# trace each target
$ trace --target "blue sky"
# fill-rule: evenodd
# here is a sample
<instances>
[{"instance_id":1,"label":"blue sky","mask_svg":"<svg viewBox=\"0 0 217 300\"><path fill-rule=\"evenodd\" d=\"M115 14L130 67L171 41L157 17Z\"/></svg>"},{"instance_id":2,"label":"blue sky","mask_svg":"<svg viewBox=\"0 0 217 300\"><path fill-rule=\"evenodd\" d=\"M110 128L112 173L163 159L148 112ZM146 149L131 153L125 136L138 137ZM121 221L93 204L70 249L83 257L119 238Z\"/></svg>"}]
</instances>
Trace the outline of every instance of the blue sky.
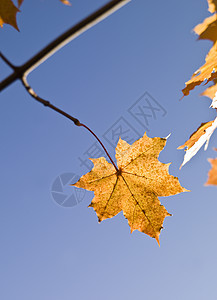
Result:
<instances>
[{"instance_id":1,"label":"blue sky","mask_svg":"<svg viewBox=\"0 0 217 300\"><path fill-rule=\"evenodd\" d=\"M149 117L148 135L164 137L171 133L166 146L160 155L160 161L165 163L172 162L169 173L179 177L181 184L192 192L159 199L173 216L166 218L160 237L160 249L155 240L139 232L130 233L129 227L122 214L98 224L96 215L92 208L87 208L93 197L93 192L85 192L81 202L69 207L64 207L55 202L51 193L59 184L53 185L64 174L80 176L89 170L79 160L86 160L88 151L96 141L85 129L76 127L68 120L36 102L28 95L18 81L2 92L0 115L1 128L0 133L1 147L0 166L1 198L0 221L1 252L0 261L1 269L0 273L2 286L0 292L0 298L6 300L18 299L27 300L92 299L185 300L216 300L217 294L216 276L217 262L217 243L216 239L217 211L217 187L204 187L210 166L206 158L216 156L212 148L217 146L215 133L206 152L201 150L180 172L179 168L183 159L183 151L176 150L201 123L214 119L216 111L209 109L210 99L198 96L203 89L199 87L183 100L179 101L184 83L203 62L211 43L207 41L196 42L197 37L191 29L209 15L206 0L160 1L133 0L129 4L70 43L32 72L28 78L31 85L39 95L76 117L91 128L103 141L114 159L114 151L112 135L118 126L125 126L132 139L143 135L146 128L128 111L145 92L161 106L155 119ZM72 7L65 6L56 0L24 1L18 18L19 32L6 25L0 32L1 50L11 62L18 65L23 63L60 34L108 1L94 0L72 1ZM64 193L69 197L74 194L71 204L80 199L74 187L64 186ZM10 74L11 70L1 60L0 65L0 80Z\"/></svg>"}]
</instances>

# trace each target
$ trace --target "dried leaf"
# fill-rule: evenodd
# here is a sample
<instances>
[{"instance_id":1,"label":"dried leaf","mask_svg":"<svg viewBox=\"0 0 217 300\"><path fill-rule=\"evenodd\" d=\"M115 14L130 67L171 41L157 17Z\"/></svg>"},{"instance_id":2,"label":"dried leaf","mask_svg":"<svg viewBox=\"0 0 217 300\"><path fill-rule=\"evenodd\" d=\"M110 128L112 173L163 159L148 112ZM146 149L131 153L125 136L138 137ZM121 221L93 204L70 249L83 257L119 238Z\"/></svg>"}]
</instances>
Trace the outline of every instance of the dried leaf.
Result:
<instances>
[{"instance_id":1,"label":"dried leaf","mask_svg":"<svg viewBox=\"0 0 217 300\"><path fill-rule=\"evenodd\" d=\"M181 167L185 165L199 150L203 145L206 142L204 150L207 150L210 138L212 134L217 127L217 118L213 121L211 121L206 123L202 123L198 129L192 134L188 141L185 142L185 144L177 148L180 149L187 148L183 163L182 163Z\"/></svg>"},{"instance_id":2,"label":"dried leaf","mask_svg":"<svg viewBox=\"0 0 217 300\"><path fill-rule=\"evenodd\" d=\"M16 16L16 15L19 10L13 3L11 0L0 0L0 26L3 27L3 24L9 24L15 28L15 29L19 30L17 25Z\"/></svg>"},{"instance_id":3,"label":"dried leaf","mask_svg":"<svg viewBox=\"0 0 217 300\"><path fill-rule=\"evenodd\" d=\"M184 95L185 96L189 94L189 92L202 83L208 83L208 82L217 78L217 15L215 12L215 14L205 19L204 22L198 25L194 28L195 33L199 35L199 39L206 39L211 40L214 44L213 46L206 57L206 61L204 65L195 72L192 77L187 83L186 81L186 87L182 90ZM209 8L210 12L214 12L216 11L216 7L217 1L208 0L209 4Z\"/></svg>"},{"instance_id":4,"label":"dried leaf","mask_svg":"<svg viewBox=\"0 0 217 300\"><path fill-rule=\"evenodd\" d=\"M215 13L213 12L217 11L217 0L208 0L208 4L209 6L208 10L212 13Z\"/></svg>"},{"instance_id":5,"label":"dried leaf","mask_svg":"<svg viewBox=\"0 0 217 300\"><path fill-rule=\"evenodd\" d=\"M165 217L170 215L165 208L160 202L158 196L168 196L177 194L186 191L180 184L177 177L170 175L168 171L170 164L164 164L158 161L159 154L163 149L166 143L166 139L160 138L150 138L145 134L142 138L130 145L120 138L116 150L116 158L119 171L116 170L113 165L109 163L103 157L91 160L94 164L93 170L81 177L79 181L74 186L92 191L94 191L95 196L90 205L95 211L98 217L99 222L108 218L111 218L122 211L124 215L127 219L132 232L136 229L154 238L159 242L159 237Z\"/></svg>"},{"instance_id":6,"label":"dried leaf","mask_svg":"<svg viewBox=\"0 0 217 300\"><path fill-rule=\"evenodd\" d=\"M182 91L185 96L189 94L189 92L195 88L195 86L199 85L205 81L206 79L206 83L217 78L217 42L216 42L211 49L206 57L206 63L199 69L194 73L191 79L187 83L186 81L186 86Z\"/></svg>"},{"instance_id":7,"label":"dried leaf","mask_svg":"<svg viewBox=\"0 0 217 300\"><path fill-rule=\"evenodd\" d=\"M208 160L210 163L212 167L208 174L208 179L205 185L217 185L217 158L213 159L208 159ZM216 150L217 152L217 149L215 149Z\"/></svg>"},{"instance_id":8,"label":"dried leaf","mask_svg":"<svg viewBox=\"0 0 217 300\"><path fill-rule=\"evenodd\" d=\"M194 28L194 32L199 35L199 38L197 39L207 39L212 41L215 43L217 39L217 14L215 14L205 19L204 22L198 25Z\"/></svg>"}]
</instances>

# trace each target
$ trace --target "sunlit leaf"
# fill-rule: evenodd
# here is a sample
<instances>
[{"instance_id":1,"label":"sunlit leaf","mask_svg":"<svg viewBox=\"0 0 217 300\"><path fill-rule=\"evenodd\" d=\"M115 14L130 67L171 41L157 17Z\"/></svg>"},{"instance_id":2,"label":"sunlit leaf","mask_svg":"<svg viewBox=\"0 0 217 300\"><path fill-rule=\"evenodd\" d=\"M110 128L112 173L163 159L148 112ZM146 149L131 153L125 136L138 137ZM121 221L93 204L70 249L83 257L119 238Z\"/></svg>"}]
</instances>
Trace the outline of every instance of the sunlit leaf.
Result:
<instances>
[{"instance_id":1,"label":"sunlit leaf","mask_svg":"<svg viewBox=\"0 0 217 300\"><path fill-rule=\"evenodd\" d=\"M208 0L208 2L209 8L208 8L211 13L215 13L213 12L217 11L217 0Z\"/></svg>"},{"instance_id":2,"label":"sunlit leaf","mask_svg":"<svg viewBox=\"0 0 217 300\"><path fill-rule=\"evenodd\" d=\"M165 208L160 202L158 197L174 195L186 191L180 184L177 177L170 175L168 171L170 164L164 164L158 161L159 154L163 149L166 143L166 139L160 138L150 138L145 134L142 138L130 145L125 141L120 139L116 148L116 158L119 171L116 170L113 165L109 163L103 157L91 160L94 164L93 169L82 177L74 186L92 191L94 191L95 196L90 205L95 211L98 217L99 222L108 218L112 218L120 212L123 211L124 216L128 219L129 226L131 227L131 232L138 230L154 238L159 242L159 237L165 217L170 215Z\"/></svg>"},{"instance_id":3,"label":"sunlit leaf","mask_svg":"<svg viewBox=\"0 0 217 300\"><path fill-rule=\"evenodd\" d=\"M194 73L191 79L187 82L186 83L186 87L182 90L184 95L188 95L190 91L194 89L194 88L202 83L207 83L217 78L217 42L216 42L211 49L208 54L206 58L206 63Z\"/></svg>"},{"instance_id":4,"label":"sunlit leaf","mask_svg":"<svg viewBox=\"0 0 217 300\"><path fill-rule=\"evenodd\" d=\"M208 160L210 163L212 167L209 172L208 175L208 179L205 185L217 185L217 158L213 159L208 159ZM217 149L215 149L216 150L217 152Z\"/></svg>"},{"instance_id":5,"label":"sunlit leaf","mask_svg":"<svg viewBox=\"0 0 217 300\"><path fill-rule=\"evenodd\" d=\"M215 96L216 96L217 88L217 80L214 80L213 83L213 85L207 88L201 95L204 96L209 97L212 101Z\"/></svg>"},{"instance_id":6,"label":"sunlit leaf","mask_svg":"<svg viewBox=\"0 0 217 300\"><path fill-rule=\"evenodd\" d=\"M188 141L184 142L186 143L181 146L177 149L182 149L187 148L183 163L182 163L181 167L185 165L199 150L204 144L205 142L205 147L204 149L206 150L208 146L210 138L214 131L217 127L217 118L213 121L211 121L206 123L202 123L198 129L192 134Z\"/></svg>"}]
</instances>

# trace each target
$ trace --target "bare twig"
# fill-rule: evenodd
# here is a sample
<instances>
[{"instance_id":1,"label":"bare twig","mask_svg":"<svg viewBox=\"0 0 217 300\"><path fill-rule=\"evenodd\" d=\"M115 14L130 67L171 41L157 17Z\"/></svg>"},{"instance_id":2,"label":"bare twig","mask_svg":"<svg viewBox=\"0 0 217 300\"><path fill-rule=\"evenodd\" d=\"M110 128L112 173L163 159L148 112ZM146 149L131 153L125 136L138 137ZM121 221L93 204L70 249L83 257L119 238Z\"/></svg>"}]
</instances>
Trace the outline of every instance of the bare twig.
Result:
<instances>
[{"instance_id":1,"label":"bare twig","mask_svg":"<svg viewBox=\"0 0 217 300\"><path fill-rule=\"evenodd\" d=\"M97 140L100 143L116 170L118 173L118 169L105 147L101 141L93 131L88 127L84 124L80 123L80 121L55 106L48 101L38 96L28 83L27 78L28 74L61 48L75 38L117 10L124 5L132 0L113 0L104 6L94 13L89 16L79 23L61 35L38 53L24 64L20 66L15 66L0 52L0 56L4 61L8 65L15 71L0 83L0 91L4 89L18 79L20 79L23 85L29 94L36 100L45 106L50 108L74 122L75 126L81 126L87 129Z\"/></svg>"},{"instance_id":2,"label":"bare twig","mask_svg":"<svg viewBox=\"0 0 217 300\"><path fill-rule=\"evenodd\" d=\"M81 126L79 120L73 117L62 110L53 105L48 101L38 96L35 92L30 86L28 83L26 78L24 76L21 80L24 86L27 91L34 99L43 104L43 105L52 109L64 116L72 121L73 121L76 126Z\"/></svg>"},{"instance_id":3,"label":"bare twig","mask_svg":"<svg viewBox=\"0 0 217 300\"><path fill-rule=\"evenodd\" d=\"M14 70L16 70L16 67L3 55L0 51L0 56L4 62Z\"/></svg>"},{"instance_id":4,"label":"bare twig","mask_svg":"<svg viewBox=\"0 0 217 300\"><path fill-rule=\"evenodd\" d=\"M13 66L9 61L5 60L3 55L0 52L0 57L10 66L15 70L14 72L0 83L0 91L4 89L12 83L18 79L20 79L26 76L38 66L61 48L67 44L78 36L92 27L96 24L104 19L113 13L126 4L132 0L113 0L108 3L92 14L77 24L61 35L56 39L39 52L29 60L21 66L13 68Z\"/></svg>"},{"instance_id":5,"label":"bare twig","mask_svg":"<svg viewBox=\"0 0 217 300\"><path fill-rule=\"evenodd\" d=\"M116 165L112 159L104 145L94 132L87 126L84 124L80 123L80 121L62 110L53 105L48 101L38 96L28 83L26 78L24 76L21 80L25 88L30 95L36 100L45 106L50 108L69 119L74 122L75 125L77 126L81 126L85 128L95 137L102 147L113 165L117 172L118 172L118 169Z\"/></svg>"}]
</instances>

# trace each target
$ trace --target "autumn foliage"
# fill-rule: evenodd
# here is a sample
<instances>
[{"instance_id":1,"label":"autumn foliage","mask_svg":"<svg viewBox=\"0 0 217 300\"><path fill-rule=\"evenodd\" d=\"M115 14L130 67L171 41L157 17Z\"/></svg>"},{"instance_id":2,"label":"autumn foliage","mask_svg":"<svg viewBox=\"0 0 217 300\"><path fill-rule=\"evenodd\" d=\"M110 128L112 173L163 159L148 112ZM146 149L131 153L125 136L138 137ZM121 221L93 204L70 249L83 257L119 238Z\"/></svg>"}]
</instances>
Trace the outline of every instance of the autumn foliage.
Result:
<instances>
[{"instance_id":1,"label":"autumn foliage","mask_svg":"<svg viewBox=\"0 0 217 300\"><path fill-rule=\"evenodd\" d=\"M159 237L165 217L170 216L166 209L160 202L159 197L171 196L183 192L188 191L180 185L178 178L169 174L169 164L164 164L157 159L159 155L166 145L166 138L149 138L145 133L142 138L130 145L125 141L120 138L116 148L116 157L117 165L110 159L112 163L110 163L103 157L95 159L96 158L90 158L94 165L92 170L88 173L82 176L79 181L74 184L75 187L86 189L94 192L94 197L90 205L95 211L98 217L99 222L113 217L122 212L127 220L132 232L138 230L156 239L159 245ZM213 14L193 29L200 39L206 39L212 41L212 46L206 57L204 65L199 68L186 83L186 87L182 90L185 97L198 85L212 83L202 94L212 99L211 107L217 110L217 0L208 0L209 12ZM186 164L200 149L205 143L205 149L207 149L210 138L217 126L217 117L213 120L201 124L198 128L184 144L177 149L182 149L186 148L186 152L182 166ZM18 0L16 3L11 0L0 0L0 26L3 27L3 24L9 24L18 30L17 22L16 18L22 4L23 0ZM217 158L208 160L212 165L206 185L217 185ZM69 0L60 0L63 4L70 5ZM77 121L77 125L87 127Z\"/></svg>"},{"instance_id":2,"label":"autumn foliage","mask_svg":"<svg viewBox=\"0 0 217 300\"><path fill-rule=\"evenodd\" d=\"M205 19L204 22L198 25L194 28L194 32L199 35L199 40L203 39L210 40L213 44L209 52L206 57L204 66L202 66L193 74L191 79L186 83L186 87L182 90L185 97L197 86L203 84L205 85L211 82L211 86L206 89L201 95L209 97L212 101L210 107L217 109L217 0L208 0L208 10L214 14ZM199 150L205 142L205 150L207 149L210 138L214 131L217 127L217 118L214 120L206 123L202 123L197 130L193 133L188 141L177 149L187 148L184 160L182 165L189 161ZM212 162L213 169L209 173L209 178L206 184L212 184L217 185L216 179L216 174L217 170L214 168L215 164L212 160L208 160Z\"/></svg>"}]
</instances>

